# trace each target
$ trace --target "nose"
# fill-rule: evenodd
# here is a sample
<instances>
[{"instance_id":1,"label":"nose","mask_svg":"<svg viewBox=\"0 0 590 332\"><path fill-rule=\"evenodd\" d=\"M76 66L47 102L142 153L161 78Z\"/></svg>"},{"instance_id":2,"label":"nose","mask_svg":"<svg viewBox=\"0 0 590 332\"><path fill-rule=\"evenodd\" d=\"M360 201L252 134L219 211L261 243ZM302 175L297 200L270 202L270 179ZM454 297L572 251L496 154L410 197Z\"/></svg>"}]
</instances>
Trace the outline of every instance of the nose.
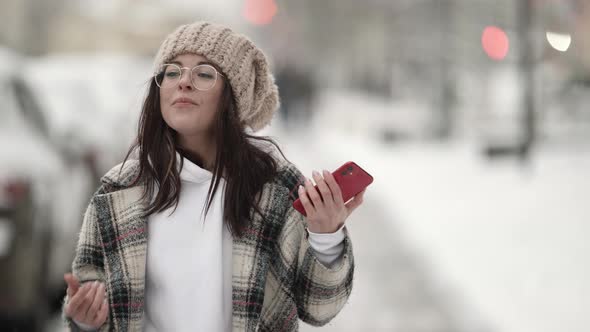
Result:
<instances>
[{"instance_id":1,"label":"nose","mask_svg":"<svg viewBox=\"0 0 590 332\"><path fill-rule=\"evenodd\" d=\"M180 90L192 90L193 88L191 80L191 75L190 71L182 71L181 79L180 80L178 86Z\"/></svg>"}]
</instances>

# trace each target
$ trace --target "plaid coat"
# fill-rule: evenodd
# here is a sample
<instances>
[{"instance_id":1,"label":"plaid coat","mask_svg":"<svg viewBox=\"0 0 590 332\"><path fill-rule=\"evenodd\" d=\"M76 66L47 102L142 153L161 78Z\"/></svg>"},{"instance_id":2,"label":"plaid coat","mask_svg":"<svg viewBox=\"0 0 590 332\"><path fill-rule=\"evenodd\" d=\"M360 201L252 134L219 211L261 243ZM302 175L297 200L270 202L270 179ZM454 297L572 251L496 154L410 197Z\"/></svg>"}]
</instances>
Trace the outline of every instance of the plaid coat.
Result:
<instances>
[{"instance_id":1,"label":"plaid coat","mask_svg":"<svg viewBox=\"0 0 590 332\"><path fill-rule=\"evenodd\" d=\"M298 197L296 187L303 176L293 164L285 163L280 167L278 177L263 186L260 207L265 219L256 214L244 236L233 240L233 273L232 277L233 309L233 331L298 331L298 319L315 326L327 324L343 307L351 293L354 267L351 241L347 234L344 241L344 255L333 267L326 267L316 257L307 240L305 228L305 218L292 207L292 201ZM92 198L84 217L72 267L73 274L83 282L97 280L105 282L109 304L109 317L99 331L141 331L143 317L147 237L147 219L142 217L145 205L139 200L144 187L129 185L138 173L138 161L132 160L126 162L119 176L119 166L114 167L101 179L102 185ZM74 323L64 316L64 320L71 330L78 330Z\"/></svg>"}]
</instances>

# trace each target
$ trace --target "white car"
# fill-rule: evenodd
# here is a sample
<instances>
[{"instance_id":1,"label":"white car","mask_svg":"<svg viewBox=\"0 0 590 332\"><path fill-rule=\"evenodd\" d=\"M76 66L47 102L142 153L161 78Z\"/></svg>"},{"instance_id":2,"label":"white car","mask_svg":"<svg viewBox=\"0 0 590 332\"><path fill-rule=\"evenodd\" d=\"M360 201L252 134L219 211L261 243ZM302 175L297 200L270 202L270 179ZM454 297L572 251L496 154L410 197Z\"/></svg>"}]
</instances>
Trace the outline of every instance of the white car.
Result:
<instances>
[{"instance_id":1,"label":"white car","mask_svg":"<svg viewBox=\"0 0 590 332\"><path fill-rule=\"evenodd\" d=\"M93 189L87 168L69 162L49 138L48 122L35 99L19 76L22 65L21 56L0 47L0 271L0 330L20 330L33 331L41 329L55 299L64 295L63 273L71 270L71 264L83 213Z\"/></svg>"}]
</instances>

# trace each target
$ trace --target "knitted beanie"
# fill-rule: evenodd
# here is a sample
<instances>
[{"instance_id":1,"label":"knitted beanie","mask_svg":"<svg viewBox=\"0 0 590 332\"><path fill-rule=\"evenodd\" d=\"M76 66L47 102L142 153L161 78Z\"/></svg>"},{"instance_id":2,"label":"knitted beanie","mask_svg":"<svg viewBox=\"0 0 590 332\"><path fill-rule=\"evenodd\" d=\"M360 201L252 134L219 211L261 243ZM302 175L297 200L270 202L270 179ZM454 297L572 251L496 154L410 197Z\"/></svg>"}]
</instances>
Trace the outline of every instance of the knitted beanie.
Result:
<instances>
[{"instance_id":1,"label":"knitted beanie","mask_svg":"<svg viewBox=\"0 0 590 332\"><path fill-rule=\"evenodd\" d=\"M168 35L159 48L154 63L154 72L160 71L161 66L179 55L190 53L202 55L221 69L222 73L228 80L233 92L237 106L239 119L243 125L251 127L252 131L257 131L268 124L279 106L279 99L278 90L264 54L254 43L245 36L237 33L226 27L216 24L205 22L196 22L194 23L180 26L175 31Z\"/></svg>"}]
</instances>

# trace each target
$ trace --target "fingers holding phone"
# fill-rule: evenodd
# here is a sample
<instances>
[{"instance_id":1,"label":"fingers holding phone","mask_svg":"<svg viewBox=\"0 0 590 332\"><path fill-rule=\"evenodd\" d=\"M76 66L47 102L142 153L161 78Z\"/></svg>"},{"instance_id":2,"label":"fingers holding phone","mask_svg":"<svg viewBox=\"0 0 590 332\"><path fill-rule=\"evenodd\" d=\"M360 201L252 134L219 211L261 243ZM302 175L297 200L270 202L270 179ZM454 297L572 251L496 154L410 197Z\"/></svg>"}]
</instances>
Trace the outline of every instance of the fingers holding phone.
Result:
<instances>
[{"instance_id":1,"label":"fingers holding phone","mask_svg":"<svg viewBox=\"0 0 590 332\"><path fill-rule=\"evenodd\" d=\"M339 186L334 177L331 173L326 170L323 170L322 175L323 173L323 179L321 179L321 182L325 183L329 189L330 193L331 193L330 197L335 205L339 206L343 206L344 204L341 191ZM317 184L317 179L316 182Z\"/></svg>"},{"instance_id":2,"label":"fingers holding phone","mask_svg":"<svg viewBox=\"0 0 590 332\"><path fill-rule=\"evenodd\" d=\"M298 191L299 197L293 204L295 208L306 216L309 230L315 233L333 233L343 225L345 221L352 212L362 204L363 200L363 196L367 186L372 182L372 177L354 163L348 162L342 166L332 174L327 171L323 171L323 176L315 170L312 175L315 183L315 187L309 179L305 180L304 186L300 186Z\"/></svg>"},{"instance_id":3,"label":"fingers holding phone","mask_svg":"<svg viewBox=\"0 0 590 332\"><path fill-rule=\"evenodd\" d=\"M309 219L310 215L316 215L320 208L326 208L327 210L342 211L346 212L345 218L349 216L356 208L362 204L365 190L367 186L373 182L373 177L356 163L350 161L345 163L333 172L323 171L322 176L318 172L314 172L313 177L316 183L315 188L309 179L298 192L299 196L293 203L294 208Z\"/></svg>"}]
</instances>

